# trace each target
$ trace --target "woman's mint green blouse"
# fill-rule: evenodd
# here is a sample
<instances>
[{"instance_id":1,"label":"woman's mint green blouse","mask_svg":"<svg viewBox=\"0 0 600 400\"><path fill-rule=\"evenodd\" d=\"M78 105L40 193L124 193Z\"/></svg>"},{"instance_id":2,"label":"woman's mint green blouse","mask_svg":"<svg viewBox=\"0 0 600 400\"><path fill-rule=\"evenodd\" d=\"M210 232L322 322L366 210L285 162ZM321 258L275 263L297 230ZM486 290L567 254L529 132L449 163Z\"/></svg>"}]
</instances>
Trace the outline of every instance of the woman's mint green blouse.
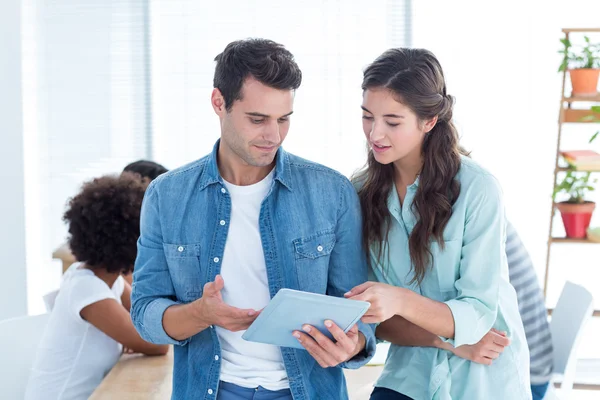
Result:
<instances>
[{"instance_id":1,"label":"woman's mint green blouse","mask_svg":"<svg viewBox=\"0 0 600 400\"><path fill-rule=\"evenodd\" d=\"M392 216L388 242L389 256L384 252L381 262L377 262L375 248L371 249L372 279L412 290L424 296L448 304L455 322L455 336L453 340L445 339L456 347L467 344L475 344L493 327L506 333L512 342L491 366L477 364L460 358L447 351L434 348L391 346L383 372L376 385L394 390L417 400L435 399L474 400L512 400L531 399L529 376L529 354L517 303L516 294L509 281L505 249L505 219L501 188L494 177L469 158L463 157L457 178L461 186L460 194L454 206L452 215L444 232L444 250L435 241L431 246L434 267L428 271L420 287L416 284L409 284L412 277L410 256L408 250L408 238L417 221L410 207L419 184L418 180L408 188L402 208L395 187L388 198L388 207Z\"/></svg>"}]
</instances>

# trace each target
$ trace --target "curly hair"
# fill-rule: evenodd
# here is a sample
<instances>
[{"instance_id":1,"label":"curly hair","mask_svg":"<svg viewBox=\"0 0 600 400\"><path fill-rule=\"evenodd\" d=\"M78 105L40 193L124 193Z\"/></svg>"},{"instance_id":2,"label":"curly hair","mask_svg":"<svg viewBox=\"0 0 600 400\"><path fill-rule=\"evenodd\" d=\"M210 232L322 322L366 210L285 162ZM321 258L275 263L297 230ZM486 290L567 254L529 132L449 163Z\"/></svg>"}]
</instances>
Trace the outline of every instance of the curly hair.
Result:
<instances>
[{"instance_id":1,"label":"curly hair","mask_svg":"<svg viewBox=\"0 0 600 400\"><path fill-rule=\"evenodd\" d=\"M81 191L69 201L67 210L62 219L69 224L69 244L72 252L77 260L85 263L91 268L104 268L108 273L121 272L126 274L132 271L137 252L136 243L140 233L140 214L143 197L147 186L146 182L133 173L124 173L119 176L105 176L97 178L83 184Z\"/></svg>"}]
</instances>

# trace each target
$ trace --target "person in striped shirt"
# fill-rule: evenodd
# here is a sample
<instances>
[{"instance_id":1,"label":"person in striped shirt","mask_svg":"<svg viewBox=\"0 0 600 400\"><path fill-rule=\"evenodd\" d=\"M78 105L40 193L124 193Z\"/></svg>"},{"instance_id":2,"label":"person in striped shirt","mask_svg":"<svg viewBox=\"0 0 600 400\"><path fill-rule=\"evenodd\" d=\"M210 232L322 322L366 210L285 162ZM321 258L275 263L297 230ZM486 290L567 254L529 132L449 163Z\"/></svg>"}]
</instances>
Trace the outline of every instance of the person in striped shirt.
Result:
<instances>
[{"instance_id":1,"label":"person in striped shirt","mask_svg":"<svg viewBox=\"0 0 600 400\"><path fill-rule=\"evenodd\" d=\"M509 279L516 292L520 314L524 326L526 338L530 353L530 376L533 400L539 400L543 399L548 387L553 367L553 350L551 336L543 293L538 282L536 273L528 252L512 224L507 222L506 254L509 270Z\"/></svg>"}]
</instances>

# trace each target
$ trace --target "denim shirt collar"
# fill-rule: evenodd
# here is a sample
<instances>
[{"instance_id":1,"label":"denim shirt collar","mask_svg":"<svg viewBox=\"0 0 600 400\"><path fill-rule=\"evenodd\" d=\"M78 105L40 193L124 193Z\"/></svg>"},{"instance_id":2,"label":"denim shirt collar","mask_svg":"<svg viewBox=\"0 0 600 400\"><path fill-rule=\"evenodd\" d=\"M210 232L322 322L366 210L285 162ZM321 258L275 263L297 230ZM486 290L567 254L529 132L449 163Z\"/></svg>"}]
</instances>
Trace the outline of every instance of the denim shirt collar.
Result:
<instances>
[{"instance_id":1,"label":"denim shirt collar","mask_svg":"<svg viewBox=\"0 0 600 400\"><path fill-rule=\"evenodd\" d=\"M224 181L220 174L217 163L217 159L220 142L220 138L215 144L211 153L206 160L206 165L200 179L200 190L203 190L210 185ZM274 180L279 182L289 190L292 191L291 167L289 157L286 151L281 147L277 150L276 158L275 173Z\"/></svg>"}]
</instances>

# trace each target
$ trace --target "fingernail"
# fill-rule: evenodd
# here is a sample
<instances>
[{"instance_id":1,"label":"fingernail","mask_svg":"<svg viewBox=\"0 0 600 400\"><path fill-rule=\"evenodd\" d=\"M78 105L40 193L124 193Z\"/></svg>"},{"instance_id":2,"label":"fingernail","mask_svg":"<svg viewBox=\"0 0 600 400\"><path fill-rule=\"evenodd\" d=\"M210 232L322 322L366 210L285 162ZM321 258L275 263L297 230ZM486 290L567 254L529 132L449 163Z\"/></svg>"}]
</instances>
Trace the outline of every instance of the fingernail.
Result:
<instances>
[{"instance_id":1,"label":"fingernail","mask_svg":"<svg viewBox=\"0 0 600 400\"><path fill-rule=\"evenodd\" d=\"M344 295L345 297L346 295L346 297L351 295L353 293L350 291L348 293L347 291Z\"/></svg>"},{"instance_id":2,"label":"fingernail","mask_svg":"<svg viewBox=\"0 0 600 400\"><path fill-rule=\"evenodd\" d=\"M332 322L328 320L325 321L325 326L329 328L333 327L332 326Z\"/></svg>"},{"instance_id":3,"label":"fingernail","mask_svg":"<svg viewBox=\"0 0 600 400\"><path fill-rule=\"evenodd\" d=\"M252 310L248 312L248 315L251 316L255 315L257 313L253 310Z\"/></svg>"},{"instance_id":4,"label":"fingernail","mask_svg":"<svg viewBox=\"0 0 600 400\"><path fill-rule=\"evenodd\" d=\"M300 333L296 332L294 332L293 335L295 337L298 339L300 339Z\"/></svg>"},{"instance_id":5,"label":"fingernail","mask_svg":"<svg viewBox=\"0 0 600 400\"><path fill-rule=\"evenodd\" d=\"M302 329L306 332L310 332L311 330L311 329L308 325L304 325Z\"/></svg>"}]
</instances>

